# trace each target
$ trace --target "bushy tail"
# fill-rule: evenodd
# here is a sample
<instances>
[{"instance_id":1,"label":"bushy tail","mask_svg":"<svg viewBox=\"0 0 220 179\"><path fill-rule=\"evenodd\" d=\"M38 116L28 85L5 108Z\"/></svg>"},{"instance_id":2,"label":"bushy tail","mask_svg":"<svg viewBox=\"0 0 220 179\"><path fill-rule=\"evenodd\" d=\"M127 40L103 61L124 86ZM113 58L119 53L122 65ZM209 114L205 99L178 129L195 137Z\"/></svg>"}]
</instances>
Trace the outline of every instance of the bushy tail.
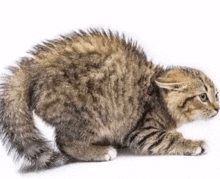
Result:
<instances>
[{"instance_id":1,"label":"bushy tail","mask_svg":"<svg viewBox=\"0 0 220 179\"><path fill-rule=\"evenodd\" d=\"M33 119L33 115L31 107L31 95L33 92L34 79L34 73L31 68L32 60L25 58L17 65L19 66L15 68L11 68L12 75L8 76L4 78L4 82L1 86L0 101L0 135L4 145L7 147L9 154L14 152L16 161L21 158L24 158L28 161L29 165L23 166L21 167L21 171L25 172L30 171L35 171L50 168L56 167L67 163L68 159L60 153L55 151L50 147L50 143L42 136L39 130L35 127Z\"/></svg>"}]
</instances>

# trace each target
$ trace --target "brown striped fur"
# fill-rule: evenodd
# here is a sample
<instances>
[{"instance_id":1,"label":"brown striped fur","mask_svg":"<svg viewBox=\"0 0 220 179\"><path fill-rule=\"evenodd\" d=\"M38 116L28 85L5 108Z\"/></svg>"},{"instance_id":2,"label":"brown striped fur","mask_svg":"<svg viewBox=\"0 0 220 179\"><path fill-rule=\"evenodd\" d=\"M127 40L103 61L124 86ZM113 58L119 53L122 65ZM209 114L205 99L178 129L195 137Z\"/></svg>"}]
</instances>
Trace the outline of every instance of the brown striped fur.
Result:
<instances>
[{"instance_id":1,"label":"brown striped fur","mask_svg":"<svg viewBox=\"0 0 220 179\"><path fill-rule=\"evenodd\" d=\"M192 121L198 118L210 118L217 114L219 107L217 96L217 91L212 81L203 73L197 69L174 67L167 70L147 60L145 53L134 43L128 40L123 36L109 32L94 30L87 32L81 31L62 36L58 39L48 41L35 47L30 52L32 56L21 60L16 67L11 68L12 74L4 79L0 98L1 102L0 121L2 139L4 144L8 146L9 151L16 151L19 157L23 157L32 162L30 166L23 168L23 171L29 171L45 169L60 166L75 160L88 161L102 161L111 160L117 156L116 146L127 147L141 154L174 154L199 155L204 153L203 141L186 140L176 129L179 124ZM33 111L46 122L55 128L56 140L59 152L54 151L46 140L35 126L33 120Z\"/></svg>"}]
</instances>

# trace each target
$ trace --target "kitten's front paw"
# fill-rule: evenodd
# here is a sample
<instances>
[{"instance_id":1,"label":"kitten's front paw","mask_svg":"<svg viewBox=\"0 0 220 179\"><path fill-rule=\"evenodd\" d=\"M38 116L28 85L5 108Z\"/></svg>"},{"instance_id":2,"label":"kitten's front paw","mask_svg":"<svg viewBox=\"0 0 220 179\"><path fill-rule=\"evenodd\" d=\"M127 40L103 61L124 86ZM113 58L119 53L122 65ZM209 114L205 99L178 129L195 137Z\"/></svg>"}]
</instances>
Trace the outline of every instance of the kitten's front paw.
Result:
<instances>
[{"instance_id":1,"label":"kitten's front paw","mask_svg":"<svg viewBox=\"0 0 220 179\"><path fill-rule=\"evenodd\" d=\"M195 156L202 155L206 154L206 147L207 149L205 142L201 141L200 143L202 144L196 148L196 150L191 154Z\"/></svg>"},{"instance_id":2,"label":"kitten's front paw","mask_svg":"<svg viewBox=\"0 0 220 179\"><path fill-rule=\"evenodd\" d=\"M205 154L205 148L200 146L196 149L196 151L191 154L195 156L196 156L200 155Z\"/></svg>"}]
</instances>

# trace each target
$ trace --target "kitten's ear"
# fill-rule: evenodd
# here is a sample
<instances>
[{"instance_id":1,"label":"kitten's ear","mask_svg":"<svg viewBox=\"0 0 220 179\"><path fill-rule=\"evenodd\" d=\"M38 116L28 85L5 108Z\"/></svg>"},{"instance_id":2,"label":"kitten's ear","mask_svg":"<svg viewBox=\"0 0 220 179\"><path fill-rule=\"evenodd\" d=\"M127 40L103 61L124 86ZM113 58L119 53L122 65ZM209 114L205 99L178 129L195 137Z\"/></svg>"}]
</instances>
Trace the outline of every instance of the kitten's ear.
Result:
<instances>
[{"instance_id":1,"label":"kitten's ear","mask_svg":"<svg viewBox=\"0 0 220 179\"><path fill-rule=\"evenodd\" d=\"M157 85L161 88L169 90L179 90L177 91L183 90L187 88L187 85L190 80L190 77L186 75L179 69L175 69L167 71L164 75L160 77L155 81Z\"/></svg>"},{"instance_id":2,"label":"kitten's ear","mask_svg":"<svg viewBox=\"0 0 220 179\"><path fill-rule=\"evenodd\" d=\"M170 82L166 82L160 81L159 79L155 81L158 87L169 90L184 90L186 88L186 84L182 82L173 82L175 83Z\"/></svg>"}]
</instances>

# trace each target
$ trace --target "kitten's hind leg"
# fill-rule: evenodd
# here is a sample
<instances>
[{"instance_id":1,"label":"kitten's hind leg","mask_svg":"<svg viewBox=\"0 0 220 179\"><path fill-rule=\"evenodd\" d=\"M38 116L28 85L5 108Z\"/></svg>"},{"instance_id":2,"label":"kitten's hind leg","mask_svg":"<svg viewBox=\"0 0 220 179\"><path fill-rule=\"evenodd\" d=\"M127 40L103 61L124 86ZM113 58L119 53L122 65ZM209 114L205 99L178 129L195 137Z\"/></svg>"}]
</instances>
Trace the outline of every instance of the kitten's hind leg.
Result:
<instances>
[{"instance_id":1,"label":"kitten's hind leg","mask_svg":"<svg viewBox=\"0 0 220 179\"><path fill-rule=\"evenodd\" d=\"M162 131L152 127L147 127L149 128L143 128L142 130L138 130L133 132L128 139L129 147L141 154L146 155L151 155L149 154L156 155L199 155L204 154L205 150L203 141L196 141L188 140L183 138L182 134L174 130L170 131Z\"/></svg>"},{"instance_id":2,"label":"kitten's hind leg","mask_svg":"<svg viewBox=\"0 0 220 179\"><path fill-rule=\"evenodd\" d=\"M73 125L70 124L72 123L67 123L70 125L64 125L64 122L59 129L57 126L56 133L56 140L57 146L62 153L69 157L69 158L74 160L74 159L82 161L107 161L112 160L117 157L117 152L109 143L105 145L103 144L97 144L97 142L94 142L98 135L90 131L89 133L86 128L81 128L81 130L76 130Z\"/></svg>"},{"instance_id":3,"label":"kitten's hind leg","mask_svg":"<svg viewBox=\"0 0 220 179\"><path fill-rule=\"evenodd\" d=\"M101 146L90 144L85 143L87 142L81 141L75 141L70 144L64 145L59 147L61 151L71 158L72 158L83 161L106 161L113 160L117 155L117 151L111 146Z\"/></svg>"}]
</instances>

